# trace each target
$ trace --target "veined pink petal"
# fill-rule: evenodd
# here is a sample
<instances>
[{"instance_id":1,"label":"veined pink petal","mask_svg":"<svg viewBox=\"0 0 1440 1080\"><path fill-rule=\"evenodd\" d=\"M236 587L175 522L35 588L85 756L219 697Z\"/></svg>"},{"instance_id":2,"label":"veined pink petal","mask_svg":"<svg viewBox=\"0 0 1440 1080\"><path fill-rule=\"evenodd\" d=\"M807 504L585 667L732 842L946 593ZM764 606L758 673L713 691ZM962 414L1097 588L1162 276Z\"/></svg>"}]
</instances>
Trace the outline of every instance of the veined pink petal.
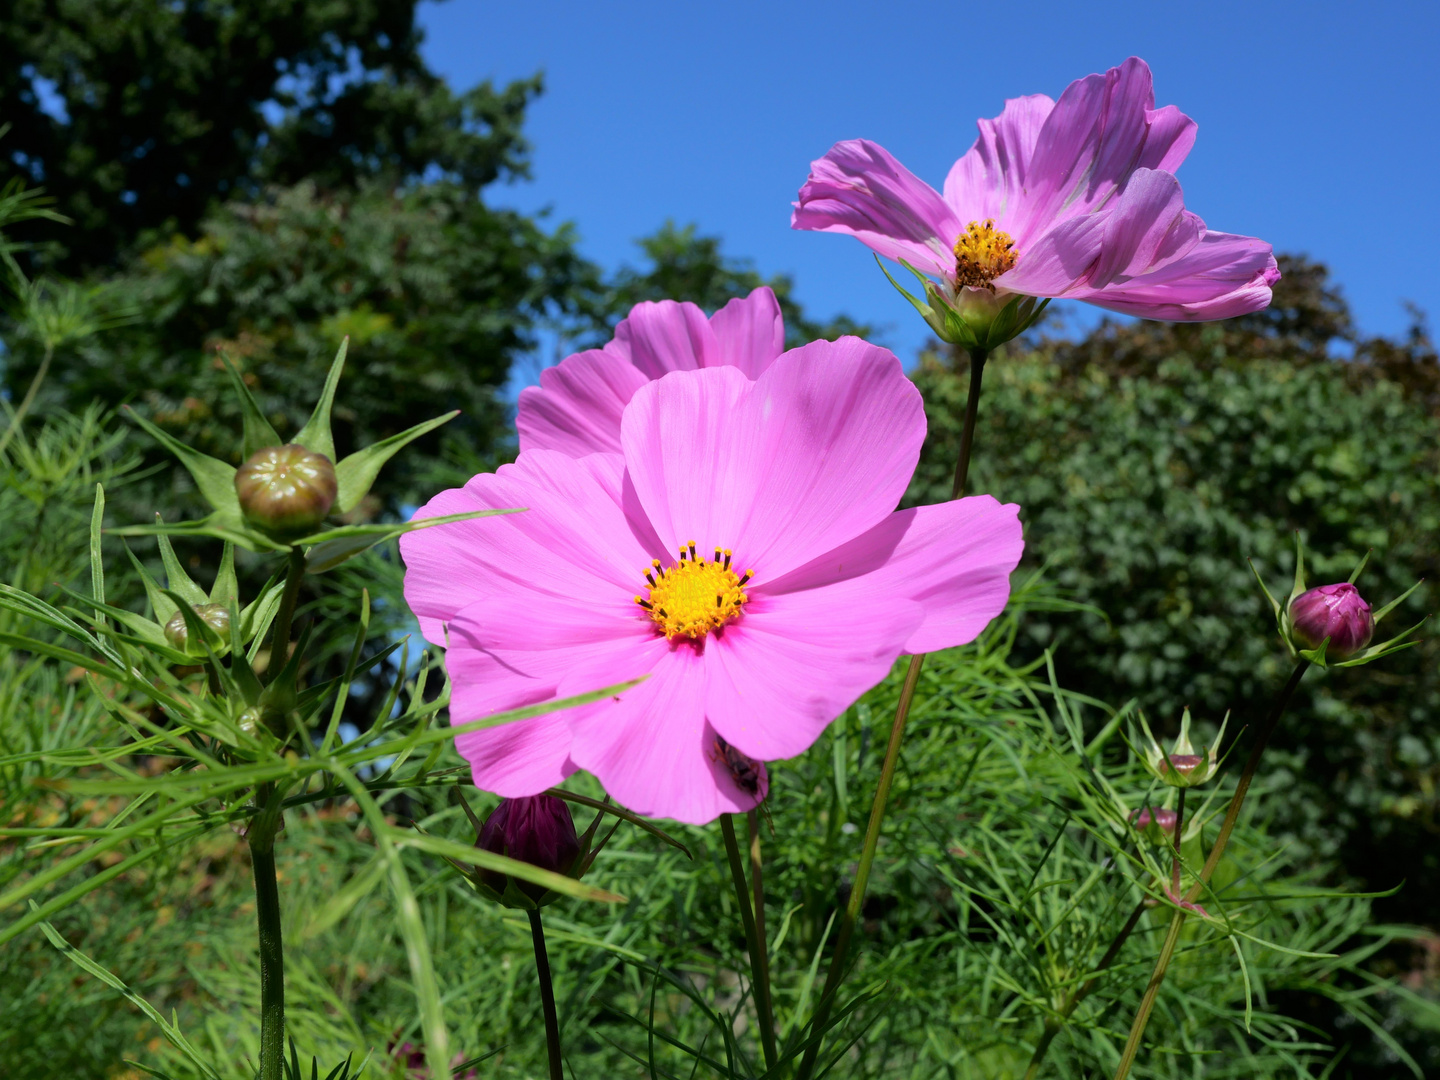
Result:
<instances>
[{"instance_id":1,"label":"veined pink petal","mask_svg":"<svg viewBox=\"0 0 1440 1080\"><path fill-rule=\"evenodd\" d=\"M656 379L671 371L701 368L720 363L719 351L714 332L702 309L695 304L665 300L656 302L642 302L634 306L628 316L616 328L615 341L638 370L649 379Z\"/></svg>"},{"instance_id":2,"label":"veined pink petal","mask_svg":"<svg viewBox=\"0 0 1440 1080\"><path fill-rule=\"evenodd\" d=\"M621 612L539 592L521 596L502 596L465 607L448 625L447 667L452 680L451 723L460 724L524 706L599 689L648 674L665 652L664 638L657 640L652 626L633 603ZM569 759L570 719L587 709L605 709L607 701L457 736L457 749L471 764L476 785L507 797L536 794L575 770ZM561 692L562 683L576 689Z\"/></svg>"},{"instance_id":3,"label":"veined pink petal","mask_svg":"<svg viewBox=\"0 0 1440 1080\"><path fill-rule=\"evenodd\" d=\"M609 794L634 812L695 824L709 822L722 813L745 812L759 801L738 787L715 750L715 732L705 720L706 679L704 658L686 644L669 651L648 681L626 692L606 709L572 718L571 756L577 765L597 775Z\"/></svg>"},{"instance_id":4,"label":"veined pink petal","mask_svg":"<svg viewBox=\"0 0 1440 1080\"><path fill-rule=\"evenodd\" d=\"M929 652L971 642L1005 607L1010 593L1010 577L1023 553L1024 543L1016 504L1000 504L988 494L896 512L866 533L772 583L761 583L752 590L758 600L804 592L836 610L877 611L893 604L915 603L923 618L902 643L905 653Z\"/></svg>"},{"instance_id":5,"label":"veined pink petal","mask_svg":"<svg viewBox=\"0 0 1440 1080\"><path fill-rule=\"evenodd\" d=\"M753 593L744 618L706 646L704 657L708 678L705 708L709 721L728 742L751 757L772 760L793 757L809 747L829 723L862 694L888 674L904 644L925 618L920 605L902 597L878 597L874 591L857 598L843 589L820 588L773 594Z\"/></svg>"},{"instance_id":6,"label":"veined pink petal","mask_svg":"<svg viewBox=\"0 0 1440 1080\"><path fill-rule=\"evenodd\" d=\"M684 378L665 378L640 389L627 407L621 429L628 476L647 517L670 550L692 539L708 550L716 546L733 548L738 564L771 579L868 529L894 509L912 474L926 430L921 399L892 354L853 337L833 342L819 341L782 355L753 384L732 368L715 369Z\"/></svg>"},{"instance_id":7,"label":"veined pink petal","mask_svg":"<svg viewBox=\"0 0 1440 1080\"><path fill-rule=\"evenodd\" d=\"M1039 132L1055 104L1047 95L1037 94L1008 100L1000 117L978 120L979 137L969 151L955 163L945 181L944 198L960 223L993 219L1000 230L1009 230L1011 216L1024 204L1028 167Z\"/></svg>"},{"instance_id":8,"label":"veined pink petal","mask_svg":"<svg viewBox=\"0 0 1440 1080\"><path fill-rule=\"evenodd\" d=\"M612 353L597 349L575 354L540 373L540 386L524 388L519 397L516 423L521 450L552 449L577 457L598 451L619 453L619 423L625 405L647 378L634 365Z\"/></svg>"},{"instance_id":9,"label":"veined pink petal","mask_svg":"<svg viewBox=\"0 0 1440 1080\"><path fill-rule=\"evenodd\" d=\"M823 157L813 162L809 178L800 191L791 220L793 229L837 232L852 235L879 254L898 261L905 261L920 270L941 274L954 273L953 243L964 227L940 195L906 169L879 145L864 139L839 142Z\"/></svg>"},{"instance_id":10,"label":"veined pink petal","mask_svg":"<svg viewBox=\"0 0 1440 1080\"><path fill-rule=\"evenodd\" d=\"M784 350L785 337L781 309L773 291L768 286L759 286L746 297L732 299L709 319L718 346L719 362L737 367L750 379L756 379Z\"/></svg>"},{"instance_id":11,"label":"veined pink petal","mask_svg":"<svg viewBox=\"0 0 1440 1080\"><path fill-rule=\"evenodd\" d=\"M1228 318L1266 308L1272 299L1272 287L1280 276L1270 245L1256 238L1208 231L1199 244L1183 257L1157 271L1105 289L1076 291L1075 296L1097 306L1141 317L1174 321L1204 321Z\"/></svg>"},{"instance_id":12,"label":"veined pink petal","mask_svg":"<svg viewBox=\"0 0 1440 1080\"><path fill-rule=\"evenodd\" d=\"M1031 244L1019 259L1015 268L995 279L994 284L998 289L1041 297L1058 297L1067 295L1080 285L1100 256L1104 237L1105 217L1097 214L1073 218L1060 223Z\"/></svg>"},{"instance_id":13,"label":"veined pink petal","mask_svg":"<svg viewBox=\"0 0 1440 1080\"><path fill-rule=\"evenodd\" d=\"M1183 195L1178 180L1170 173L1138 168L1124 190L1104 214L1105 223L1100 255L1087 277L1086 288L1098 289L1162 268L1190 253L1205 234L1204 224L1199 217L1185 210Z\"/></svg>"},{"instance_id":14,"label":"veined pink petal","mask_svg":"<svg viewBox=\"0 0 1440 1080\"><path fill-rule=\"evenodd\" d=\"M631 614L628 603L642 581L641 572L660 552L644 547L621 506L622 460L616 455L595 454L578 460L552 450L534 450L492 474L479 474L462 489L445 491L416 512L416 519L475 510L525 507L527 511L438 526L404 535L399 543L406 566L405 595L428 640L444 646L443 624L476 601L541 592Z\"/></svg>"},{"instance_id":15,"label":"veined pink petal","mask_svg":"<svg viewBox=\"0 0 1440 1080\"><path fill-rule=\"evenodd\" d=\"M1031 191L1025 210L1015 217L1017 248L1023 253L1026 243L1058 222L1102 208L1128 181L1135 168L1176 169L1195 139L1195 124L1176 110L1154 110L1153 80L1147 64L1133 56L1116 69L1074 81L1060 97L1039 134L1028 170Z\"/></svg>"}]
</instances>

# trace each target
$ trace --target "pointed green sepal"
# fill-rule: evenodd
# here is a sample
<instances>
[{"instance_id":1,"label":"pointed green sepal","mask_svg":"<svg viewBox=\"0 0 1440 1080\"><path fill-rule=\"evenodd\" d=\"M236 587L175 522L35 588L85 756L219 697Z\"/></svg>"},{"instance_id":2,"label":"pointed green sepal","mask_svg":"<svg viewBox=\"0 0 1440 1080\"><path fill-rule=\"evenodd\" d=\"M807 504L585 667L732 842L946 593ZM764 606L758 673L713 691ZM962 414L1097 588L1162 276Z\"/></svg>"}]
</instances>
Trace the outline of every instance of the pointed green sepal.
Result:
<instances>
[{"instance_id":1,"label":"pointed green sepal","mask_svg":"<svg viewBox=\"0 0 1440 1080\"><path fill-rule=\"evenodd\" d=\"M243 521L234 483L236 469L227 463L198 451L184 444L126 405L121 409L148 433L176 456L191 474L201 494L214 509L220 523L230 526L237 526Z\"/></svg>"},{"instance_id":2,"label":"pointed green sepal","mask_svg":"<svg viewBox=\"0 0 1440 1080\"><path fill-rule=\"evenodd\" d=\"M521 512L526 508L506 508L476 511L392 524L345 526L306 539L303 543L312 544L307 551L307 572L324 573L357 556L375 545L413 531L456 522L497 515Z\"/></svg>"},{"instance_id":3,"label":"pointed green sepal","mask_svg":"<svg viewBox=\"0 0 1440 1080\"><path fill-rule=\"evenodd\" d=\"M264 415L241 375L227 356L222 351L219 356L240 402L243 422L242 447L242 459L247 460L258 451L267 447L282 445L283 441Z\"/></svg>"},{"instance_id":4,"label":"pointed green sepal","mask_svg":"<svg viewBox=\"0 0 1440 1080\"><path fill-rule=\"evenodd\" d=\"M159 533L157 540L166 574L166 583L168 591L177 595L184 601L190 604L203 604L209 602L209 595L191 579L180 563L167 536ZM164 525L163 518L157 512L156 517L157 525Z\"/></svg>"},{"instance_id":5,"label":"pointed green sepal","mask_svg":"<svg viewBox=\"0 0 1440 1080\"><path fill-rule=\"evenodd\" d=\"M355 508L369 491L383 465L407 444L448 422L460 413L458 409L417 425L405 431L364 448L348 456L335 466L338 492L333 511L340 514L347 513Z\"/></svg>"},{"instance_id":6,"label":"pointed green sepal","mask_svg":"<svg viewBox=\"0 0 1440 1080\"><path fill-rule=\"evenodd\" d=\"M1424 583L1423 577L1403 593L1378 610L1373 615L1373 620L1376 625L1387 615L1412 594Z\"/></svg>"},{"instance_id":7,"label":"pointed green sepal","mask_svg":"<svg viewBox=\"0 0 1440 1080\"><path fill-rule=\"evenodd\" d=\"M311 451L328 457L332 462L336 460L331 418L334 397L347 357L349 336L343 339L328 373L322 393L311 416L305 425L296 435L293 441Z\"/></svg>"}]
</instances>

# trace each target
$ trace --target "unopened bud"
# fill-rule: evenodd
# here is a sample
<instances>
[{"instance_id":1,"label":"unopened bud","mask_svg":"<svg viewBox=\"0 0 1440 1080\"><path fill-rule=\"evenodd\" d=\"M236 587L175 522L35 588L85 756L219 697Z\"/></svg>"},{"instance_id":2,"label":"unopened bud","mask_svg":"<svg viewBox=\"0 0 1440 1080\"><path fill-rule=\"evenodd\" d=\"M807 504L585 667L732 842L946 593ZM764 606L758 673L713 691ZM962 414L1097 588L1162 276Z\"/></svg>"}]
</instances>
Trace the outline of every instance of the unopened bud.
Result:
<instances>
[{"instance_id":1,"label":"unopened bud","mask_svg":"<svg viewBox=\"0 0 1440 1080\"><path fill-rule=\"evenodd\" d=\"M1177 818L1175 810L1160 807L1143 807L1131 815L1132 825L1152 843L1162 846L1172 845Z\"/></svg>"},{"instance_id":2,"label":"unopened bud","mask_svg":"<svg viewBox=\"0 0 1440 1080\"><path fill-rule=\"evenodd\" d=\"M564 800L547 794L503 800L482 825L476 845L482 849L561 874L569 874L581 850L570 811ZM543 886L510 878L505 874L481 868L479 872L481 883L502 896L505 892L511 882L529 899L538 903L546 897L547 891Z\"/></svg>"},{"instance_id":3,"label":"unopened bud","mask_svg":"<svg viewBox=\"0 0 1440 1080\"><path fill-rule=\"evenodd\" d=\"M338 488L334 465L328 458L296 444L263 448L250 457L235 473L235 487L243 514L252 526L276 538L299 536L314 529L326 518L337 496Z\"/></svg>"},{"instance_id":4,"label":"unopened bud","mask_svg":"<svg viewBox=\"0 0 1440 1080\"><path fill-rule=\"evenodd\" d=\"M192 648L189 639L189 630L183 611L177 611L167 622L164 628L166 640L175 648L199 657L204 655L204 649L197 641ZM222 643L228 643L230 628L230 613L227 606L219 604L203 604L194 606L193 610L196 615L217 634Z\"/></svg>"},{"instance_id":5,"label":"unopened bud","mask_svg":"<svg viewBox=\"0 0 1440 1080\"><path fill-rule=\"evenodd\" d=\"M1291 639L1298 649L1315 650L1328 638L1326 660L1343 660L1366 648L1372 639L1375 624L1371 608L1353 584L1346 582L1312 588L1294 599L1288 609Z\"/></svg>"}]
</instances>

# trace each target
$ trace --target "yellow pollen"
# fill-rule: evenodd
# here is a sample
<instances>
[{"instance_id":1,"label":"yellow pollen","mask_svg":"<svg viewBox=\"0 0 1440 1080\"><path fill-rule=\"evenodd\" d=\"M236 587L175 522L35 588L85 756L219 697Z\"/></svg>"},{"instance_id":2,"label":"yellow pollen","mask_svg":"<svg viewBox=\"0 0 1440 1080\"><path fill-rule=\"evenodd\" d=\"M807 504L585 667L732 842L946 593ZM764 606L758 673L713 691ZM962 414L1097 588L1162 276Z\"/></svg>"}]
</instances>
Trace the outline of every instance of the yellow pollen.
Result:
<instances>
[{"instance_id":1,"label":"yellow pollen","mask_svg":"<svg viewBox=\"0 0 1440 1080\"><path fill-rule=\"evenodd\" d=\"M748 597L743 588L754 572L747 570L743 576L731 569L732 553L729 549L714 548L714 561L697 557L697 544L690 540L679 552L679 561L674 565L664 569L658 559L643 574L648 584L648 597L638 595L633 598L670 640L685 637L697 640L739 617Z\"/></svg>"},{"instance_id":2,"label":"yellow pollen","mask_svg":"<svg viewBox=\"0 0 1440 1080\"><path fill-rule=\"evenodd\" d=\"M983 222L972 221L956 241L953 249L957 260L956 285L984 288L994 293L993 280L1013 268L1017 260L1012 237L1007 233L995 229L993 219L988 219Z\"/></svg>"}]
</instances>

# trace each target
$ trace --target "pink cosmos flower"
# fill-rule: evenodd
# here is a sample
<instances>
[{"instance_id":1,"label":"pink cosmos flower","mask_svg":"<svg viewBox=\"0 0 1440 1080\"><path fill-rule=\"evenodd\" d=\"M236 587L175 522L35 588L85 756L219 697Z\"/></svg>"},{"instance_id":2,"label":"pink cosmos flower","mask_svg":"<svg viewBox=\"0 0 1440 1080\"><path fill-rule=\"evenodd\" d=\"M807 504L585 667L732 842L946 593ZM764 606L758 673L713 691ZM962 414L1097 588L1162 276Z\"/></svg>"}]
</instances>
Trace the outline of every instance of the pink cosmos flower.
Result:
<instances>
[{"instance_id":1,"label":"pink cosmos flower","mask_svg":"<svg viewBox=\"0 0 1440 1080\"><path fill-rule=\"evenodd\" d=\"M1119 67L1072 82L1057 102L1042 94L1008 100L1000 117L979 121L978 141L951 169L941 194L916 177L880 146L864 139L841 142L813 164L792 216L792 228L851 234L879 254L941 278L948 307L958 308L1020 296L1079 299L1114 311L1155 319L1193 321L1226 318L1267 307L1279 272L1269 244L1254 238L1208 230L1200 218L1185 209L1180 185L1174 174L1196 140L1196 123L1172 106L1155 109L1151 71L1134 56Z\"/></svg>"},{"instance_id":2,"label":"pink cosmos flower","mask_svg":"<svg viewBox=\"0 0 1440 1080\"><path fill-rule=\"evenodd\" d=\"M731 365L754 380L784 351L784 328L779 304L771 288L761 286L744 298L735 298L709 318L695 303L668 301L638 303L617 327L614 338L602 348L574 354L540 374L540 386L523 389L518 402L517 427L521 450L552 449L578 456L597 451L620 452L620 415L639 387L672 371Z\"/></svg>"},{"instance_id":3,"label":"pink cosmos flower","mask_svg":"<svg viewBox=\"0 0 1440 1080\"><path fill-rule=\"evenodd\" d=\"M763 762L798 755L858 696L885 676L898 656L968 643L1003 609L1023 546L1017 508L984 496L902 511L895 509L916 465L926 428L920 395L889 351L851 338L816 342L778 357L753 379L733 365L672 372L637 388L622 413L618 452L574 457L553 449L524 449L516 462L435 497L418 518L483 508L526 507L526 512L453 524L402 537L406 596L429 641L447 645L455 724L648 675L646 681L614 698L458 737L477 786L510 797L536 794L581 768L595 774L614 798L637 812L697 823L758 805L769 789Z\"/></svg>"}]
</instances>

